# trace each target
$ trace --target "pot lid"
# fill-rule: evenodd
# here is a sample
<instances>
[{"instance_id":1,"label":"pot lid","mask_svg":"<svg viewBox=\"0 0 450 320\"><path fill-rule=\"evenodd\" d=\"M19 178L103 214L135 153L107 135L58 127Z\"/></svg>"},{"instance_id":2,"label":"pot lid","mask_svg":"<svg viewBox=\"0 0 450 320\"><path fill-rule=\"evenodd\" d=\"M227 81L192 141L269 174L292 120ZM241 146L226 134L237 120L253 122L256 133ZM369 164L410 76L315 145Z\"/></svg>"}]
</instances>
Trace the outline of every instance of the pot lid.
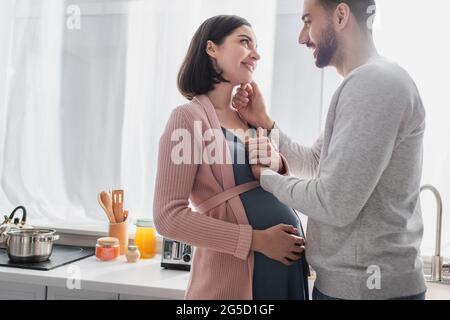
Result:
<instances>
[{"instance_id":1,"label":"pot lid","mask_svg":"<svg viewBox=\"0 0 450 320\"><path fill-rule=\"evenodd\" d=\"M6 235L13 236L21 236L25 237L34 236L45 236L52 235L57 231L52 229L32 228L21 228L19 229L13 229L8 231Z\"/></svg>"}]
</instances>

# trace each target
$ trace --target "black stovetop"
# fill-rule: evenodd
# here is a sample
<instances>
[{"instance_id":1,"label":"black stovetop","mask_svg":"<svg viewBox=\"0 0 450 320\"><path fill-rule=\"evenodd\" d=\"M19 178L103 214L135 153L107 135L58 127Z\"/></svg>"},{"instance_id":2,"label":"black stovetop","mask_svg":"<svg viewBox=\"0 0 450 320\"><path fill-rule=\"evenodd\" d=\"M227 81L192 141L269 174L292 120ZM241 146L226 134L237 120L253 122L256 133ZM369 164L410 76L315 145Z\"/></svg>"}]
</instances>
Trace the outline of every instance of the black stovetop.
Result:
<instances>
[{"instance_id":1,"label":"black stovetop","mask_svg":"<svg viewBox=\"0 0 450 320\"><path fill-rule=\"evenodd\" d=\"M58 245L54 245L52 254L49 260L43 262L35 263L22 263L10 262L6 249L0 249L0 267L13 267L18 268L38 270L47 271L52 270L58 267L72 263L94 255L95 253L95 248L87 247L78 247Z\"/></svg>"}]
</instances>

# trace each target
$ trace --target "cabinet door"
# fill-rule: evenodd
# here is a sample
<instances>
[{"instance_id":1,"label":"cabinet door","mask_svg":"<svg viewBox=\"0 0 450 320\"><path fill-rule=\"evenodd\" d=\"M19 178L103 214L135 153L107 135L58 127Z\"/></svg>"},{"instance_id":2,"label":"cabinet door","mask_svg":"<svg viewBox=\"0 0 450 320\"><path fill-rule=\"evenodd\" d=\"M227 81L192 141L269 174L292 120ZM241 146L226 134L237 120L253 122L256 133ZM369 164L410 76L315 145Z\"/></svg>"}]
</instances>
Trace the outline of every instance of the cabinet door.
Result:
<instances>
[{"instance_id":1,"label":"cabinet door","mask_svg":"<svg viewBox=\"0 0 450 320\"><path fill-rule=\"evenodd\" d=\"M26 284L17 283L11 282L0 281L0 300L46 300L46 287L42 285Z\"/></svg>"},{"instance_id":2,"label":"cabinet door","mask_svg":"<svg viewBox=\"0 0 450 320\"><path fill-rule=\"evenodd\" d=\"M119 300L166 300L156 297L142 296L136 295L124 294L120 294L119 296Z\"/></svg>"},{"instance_id":3,"label":"cabinet door","mask_svg":"<svg viewBox=\"0 0 450 320\"><path fill-rule=\"evenodd\" d=\"M118 300L118 294L115 293L101 292L86 290L76 290L78 289L70 290L65 288L57 287L48 287L47 292L47 300Z\"/></svg>"}]
</instances>

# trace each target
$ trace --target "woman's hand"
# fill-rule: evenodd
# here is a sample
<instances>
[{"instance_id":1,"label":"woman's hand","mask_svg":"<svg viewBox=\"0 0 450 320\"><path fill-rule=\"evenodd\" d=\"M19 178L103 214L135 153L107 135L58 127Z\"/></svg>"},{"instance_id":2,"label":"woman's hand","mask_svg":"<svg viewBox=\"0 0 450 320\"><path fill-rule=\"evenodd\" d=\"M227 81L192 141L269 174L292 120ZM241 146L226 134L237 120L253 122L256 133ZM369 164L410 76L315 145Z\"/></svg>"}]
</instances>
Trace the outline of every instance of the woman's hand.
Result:
<instances>
[{"instance_id":1,"label":"woman's hand","mask_svg":"<svg viewBox=\"0 0 450 320\"><path fill-rule=\"evenodd\" d=\"M296 261L300 259L300 254L304 252L305 248L304 246L305 242L304 239L295 235L298 234L298 230L291 225L281 224L262 231L253 230L252 250L259 252L272 259L280 262L287 266L291 265Z\"/></svg>"},{"instance_id":2,"label":"woman's hand","mask_svg":"<svg viewBox=\"0 0 450 320\"><path fill-rule=\"evenodd\" d=\"M243 84L237 91L233 98L232 103L233 107L237 110L242 119L249 123L254 127L261 127L268 130L273 129L274 121L269 117L265 103L262 95L257 84L253 82L249 84Z\"/></svg>"},{"instance_id":3,"label":"woman's hand","mask_svg":"<svg viewBox=\"0 0 450 320\"><path fill-rule=\"evenodd\" d=\"M258 164L254 165L251 165L251 167L252 173L255 178L255 179L260 180L261 178L262 173L264 169L269 169L266 167L262 166Z\"/></svg>"}]
</instances>

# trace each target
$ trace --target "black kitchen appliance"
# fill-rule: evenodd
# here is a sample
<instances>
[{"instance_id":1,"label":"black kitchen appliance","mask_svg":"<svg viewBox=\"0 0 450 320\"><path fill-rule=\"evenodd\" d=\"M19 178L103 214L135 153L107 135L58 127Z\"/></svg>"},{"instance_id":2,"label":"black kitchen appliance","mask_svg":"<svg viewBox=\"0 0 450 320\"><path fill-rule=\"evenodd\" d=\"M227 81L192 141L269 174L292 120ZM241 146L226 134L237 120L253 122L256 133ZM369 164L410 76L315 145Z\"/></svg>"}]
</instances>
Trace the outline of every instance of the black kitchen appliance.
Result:
<instances>
[{"instance_id":1,"label":"black kitchen appliance","mask_svg":"<svg viewBox=\"0 0 450 320\"><path fill-rule=\"evenodd\" d=\"M0 249L0 267L10 267L28 269L46 271L52 270L59 267L75 262L94 255L95 253L95 248L87 247L81 247L58 245L55 244L53 247L53 251L51 255L49 260L41 262L33 263L24 263L12 262L9 258L6 249Z\"/></svg>"}]
</instances>

